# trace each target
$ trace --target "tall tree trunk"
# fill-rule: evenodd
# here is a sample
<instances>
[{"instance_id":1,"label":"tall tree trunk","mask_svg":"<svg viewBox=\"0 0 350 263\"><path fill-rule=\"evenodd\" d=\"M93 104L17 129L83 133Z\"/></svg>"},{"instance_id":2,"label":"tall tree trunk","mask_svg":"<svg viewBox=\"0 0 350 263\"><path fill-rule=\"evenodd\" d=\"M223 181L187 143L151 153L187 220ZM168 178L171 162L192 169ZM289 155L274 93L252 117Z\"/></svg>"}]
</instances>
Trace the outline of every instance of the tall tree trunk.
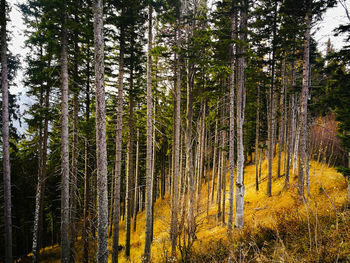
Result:
<instances>
[{"instance_id":1,"label":"tall tree trunk","mask_svg":"<svg viewBox=\"0 0 350 263\"><path fill-rule=\"evenodd\" d=\"M71 257L70 261L73 262L75 261L75 250L74 245L76 237L76 216L77 210L76 212L77 200L77 187L78 165L78 120L79 104L78 100L79 92L79 88L77 84L78 80L78 51L79 53L77 41L74 45L74 63L73 76L74 80L73 111L73 129L72 134L73 132L72 145L72 168L70 188L70 210L71 208L70 215L70 238L71 250L70 257Z\"/></svg>"},{"instance_id":2,"label":"tall tree trunk","mask_svg":"<svg viewBox=\"0 0 350 263\"><path fill-rule=\"evenodd\" d=\"M267 194L270 198L272 195L272 180L273 164L274 140L275 130L274 132L275 126L275 96L274 92L275 86L275 50L276 42L275 44L276 36L276 30L277 8L277 3L276 1L275 6L273 26L272 52L271 71L271 80L269 96L269 103L268 126L268 175L267 190Z\"/></svg>"},{"instance_id":3,"label":"tall tree trunk","mask_svg":"<svg viewBox=\"0 0 350 263\"><path fill-rule=\"evenodd\" d=\"M289 99L289 121L288 138L287 161L286 165L286 169L285 174L286 172L285 181L285 188L288 188L289 184L289 177L290 165L292 161L293 140L294 126L294 109L293 111L294 105L294 95L291 95Z\"/></svg>"},{"instance_id":4,"label":"tall tree trunk","mask_svg":"<svg viewBox=\"0 0 350 263\"><path fill-rule=\"evenodd\" d=\"M150 3L148 6L148 38L147 61L147 132L146 161L146 216L145 239L145 243L144 256L145 262L150 262L151 251L152 219L152 53L151 55L152 47L152 7Z\"/></svg>"},{"instance_id":5,"label":"tall tree trunk","mask_svg":"<svg viewBox=\"0 0 350 263\"><path fill-rule=\"evenodd\" d=\"M298 111L298 109L295 109L294 118L294 141L293 148L294 146L293 159L293 173L295 176L297 167L298 161L299 152L300 138L300 134L301 128L300 121L300 107ZM295 107L297 107L297 103L295 98Z\"/></svg>"},{"instance_id":6,"label":"tall tree trunk","mask_svg":"<svg viewBox=\"0 0 350 263\"><path fill-rule=\"evenodd\" d=\"M278 142L279 146L278 153L278 160L277 177L279 178L281 175L281 157L282 151L284 144L284 134L285 134L284 130L285 124L284 126L285 118L284 106L285 98L285 79L286 63L285 59L283 59L282 66L282 87L280 99L280 111L279 130L279 135Z\"/></svg>"},{"instance_id":7,"label":"tall tree trunk","mask_svg":"<svg viewBox=\"0 0 350 263\"><path fill-rule=\"evenodd\" d=\"M137 219L138 208L138 204L139 188L140 188L139 184L139 176L138 172L139 168L139 128L137 128L136 143L136 156L135 175L135 183L134 208L134 214L133 212L134 218L133 230L135 233L136 229Z\"/></svg>"},{"instance_id":8,"label":"tall tree trunk","mask_svg":"<svg viewBox=\"0 0 350 263\"><path fill-rule=\"evenodd\" d=\"M3 156L3 170L4 192L4 200L5 234L5 262L8 263L12 262L13 258L12 251L12 230L11 199L11 178L10 169L9 134L9 116L8 85L8 71L7 60L6 17L6 0L1 0L1 7L0 11L1 15L1 67L2 69L1 73L2 84L2 122Z\"/></svg>"},{"instance_id":9,"label":"tall tree trunk","mask_svg":"<svg viewBox=\"0 0 350 263\"><path fill-rule=\"evenodd\" d=\"M108 263L108 195L107 172L107 162L106 139L106 124L105 101L104 74L104 52L103 29L103 0L94 0L94 29L95 51L95 74L96 96L96 140L97 162L97 192L98 214L98 227L97 229L98 241L97 263Z\"/></svg>"},{"instance_id":10,"label":"tall tree trunk","mask_svg":"<svg viewBox=\"0 0 350 263\"><path fill-rule=\"evenodd\" d=\"M230 68L231 70L229 78L230 98L230 104L229 108L230 114L230 119L229 142L229 171L230 175L229 188L229 203L228 226L228 230L232 232L233 224L233 213L234 191L234 168L235 164L234 155L234 146L235 142L234 137L235 133L234 129L235 119L234 112L235 92L234 88L235 80L235 60L234 45L233 41L236 37L236 11L232 8L234 8L232 5L231 22L231 39L232 43L230 45Z\"/></svg>"},{"instance_id":11,"label":"tall tree trunk","mask_svg":"<svg viewBox=\"0 0 350 263\"><path fill-rule=\"evenodd\" d=\"M33 254L33 262L39 262L40 258L39 259L40 254L39 252L42 246L42 241L43 219L43 207L45 188L46 168L47 150L48 128L48 117L45 113L44 120L44 126L43 135L40 141L40 150L39 148L40 154L38 172L38 181L36 194L35 207L33 234L33 244L32 248ZM45 101L45 105L46 111L49 107L49 97L50 91L48 87L46 87Z\"/></svg>"},{"instance_id":12,"label":"tall tree trunk","mask_svg":"<svg viewBox=\"0 0 350 263\"><path fill-rule=\"evenodd\" d=\"M152 162L151 171L152 177L151 184L152 188L151 192L152 198L151 196L152 202L152 208L151 227L151 242L153 242L154 226L154 204L156 200L157 196L157 175L155 171L156 159L156 131L155 122L156 110L156 106L157 102L155 101L153 106L152 125Z\"/></svg>"},{"instance_id":13,"label":"tall tree trunk","mask_svg":"<svg viewBox=\"0 0 350 263\"><path fill-rule=\"evenodd\" d=\"M217 164L217 159L218 159L217 155L218 134L218 118L216 118L215 125L214 145L213 156L212 176L211 194L211 202L213 202L214 198L214 189L216 173L217 169L216 170Z\"/></svg>"},{"instance_id":14,"label":"tall tree trunk","mask_svg":"<svg viewBox=\"0 0 350 263\"><path fill-rule=\"evenodd\" d=\"M258 90L256 112L256 129L255 148L255 158L256 176L256 181L255 185L256 187L256 191L259 191L259 144L260 126L260 112L259 108L260 102L260 86L258 86Z\"/></svg>"},{"instance_id":15,"label":"tall tree trunk","mask_svg":"<svg viewBox=\"0 0 350 263\"><path fill-rule=\"evenodd\" d=\"M121 192L121 173L122 151L122 137L123 99L123 89L124 67L124 28L121 24L120 33L120 43L119 64L118 87L118 100L116 132L116 150L115 173L115 195L114 199L115 205L114 210L113 237L112 260L113 263L118 263L119 232L119 226L121 211L121 202L120 198ZM122 9L122 16L124 13L124 9Z\"/></svg>"},{"instance_id":16,"label":"tall tree trunk","mask_svg":"<svg viewBox=\"0 0 350 263\"><path fill-rule=\"evenodd\" d=\"M176 51L175 56L175 73L176 77L175 90L175 118L174 127L175 131L174 138L174 169L173 176L174 174L173 185L173 191L171 207L171 236L172 256L176 259L176 246L178 227L177 219L178 215L178 205L179 201L178 192L178 185L180 170L179 164L180 136L180 131L181 119L180 121L181 113L181 86L180 63L180 59L178 51ZM179 26L176 32L176 40L177 50L180 50L181 42L181 34ZM178 21L179 25L181 22L181 5L179 8L179 13L180 13Z\"/></svg>"},{"instance_id":17,"label":"tall tree trunk","mask_svg":"<svg viewBox=\"0 0 350 263\"><path fill-rule=\"evenodd\" d=\"M233 218L233 213L234 191L234 168L235 164L234 155L234 146L235 142L234 137L234 125L235 121L234 110L235 92L234 88L235 80L235 61L234 46L233 41L230 46L230 66L231 70L229 79L230 93L230 120L229 143L229 170L230 174L229 189L229 203L228 226L228 230L232 232ZM236 32L235 34L236 26L236 15L235 10L231 10L231 42L236 36Z\"/></svg>"},{"instance_id":18,"label":"tall tree trunk","mask_svg":"<svg viewBox=\"0 0 350 263\"><path fill-rule=\"evenodd\" d=\"M62 263L68 263L70 260L69 225L69 138L68 107L68 66L67 43L67 31L66 27L67 13L66 1L64 0L63 3L63 17L62 32L61 55L61 69L62 93L61 112L62 128L61 137L62 159L61 168L62 172L61 191L61 258Z\"/></svg>"},{"instance_id":19,"label":"tall tree trunk","mask_svg":"<svg viewBox=\"0 0 350 263\"><path fill-rule=\"evenodd\" d=\"M186 71L187 79L187 95L186 118L186 124L185 139L186 143L185 144L186 151L186 176L188 180L188 191L189 195L188 202L188 239L189 245L195 238L195 233L194 204L195 200L194 196L195 194L193 172L193 166L192 143L192 119L193 115L192 92L192 73L190 69L189 61L187 61Z\"/></svg>"},{"instance_id":20,"label":"tall tree trunk","mask_svg":"<svg viewBox=\"0 0 350 263\"><path fill-rule=\"evenodd\" d=\"M89 228L90 194L90 171L89 166L90 164L89 159L90 161L89 152L90 154L89 147L89 139L86 133L85 144L85 148L84 179L84 207L83 211L84 217L84 221L82 237L83 241L83 263L88 263L89 257ZM88 124L90 117L90 60L87 63L87 84L86 89L85 112L85 119ZM89 55L89 48L88 50L88 57Z\"/></svg>"},{"instance_id":21,"label":"tall tree trunk","mask_svg":"<svg viewBox=\"0 0 350 263\"><path fill-rule=\"evenodd\" d=\"M310 33L312 16L311 12L311 8L312 0L307 0L308 8L305 18L306 29L304 37L304 47L303 70L303 79L301 95L300 104L300 117L301 121L300 122L301 126L300 141L300 155L298 181L298 192L300 196L304 197L304 178L305 168L307 164L306 152L307 136L307 109L308 105L309 85L309 80L310 76L309 71L309 61L310 39Z\"/></svg>"},{"instance_id":22,"label":"tall tree trunk","mask_svg":"<svg viewBox=\"0 0 350 263\"><path fill-rule=\"evenodd\" d=\"M236 209L235 226L238 228L242 228L244 223L243 219L244 211L244 195L245 191L244 180L244 156L243 133L243 129L245 106L245 98L246 94L245 87L245 76L246 60L245 56L246 50L245 45L240 48L240 55L238 59L238 67L237 90L237 168L236 191ZM245 31L247 27L247 21L248 1L244 0L242 1L241 12L240 31L242 32L240 35L240 41L245 42L247 37Z\"/></svg>"},{"instance_id":23,"label":"tall tree trunk","mask_svg":"<svg viewBox=\"0 0 350 263\"><path fill-rule=\"evenodd\" d=\"M125 219L126 217L125 226L126 239L125 244L125 254L126 258L130 258L130 241L131 219L131 212L133 181L133 146L134 142L133 127L134 123L133 118L134 105L133 98L133 65L131 65L130 74L130 79L129 102L129 118L128 122L129 130L129 135L127 147L127 158L126 180L125 203Z\"/></svg>"},{"instance_id":24,"label":"tall tree trunk","mask_svg":"<svg viewBox=\"0 0 350 263\"><path fill-rule=\"evenodd\" d=\"M40 253L39 241L38 239L40 238L39 229L40 214L42 203L41 204L42 186L43 183L42 178L42 171L43 139L43 129L42 120L40 119L39 129L38 134L39 139L38 142L38 169L36 194L35 203L35 210L34 215L32 247L33 257L33 261L34 263L39 261L39 251ZM43 110L43 88L41 85L40 89L39 102L39 106L40 110ZM42 45L40 48L40 58L42 58Z\"/></svg>"},{"instance_id":25,"label":"tall tree trunk","mask_svg":"<svg viewBox=\"0 0 350 263\"><path fill-rule=\"evenodd\" d=\"M218 165L218 169L217 188L217 197L216 201L217 205L217 220L218 222L221 216L221 205L222 181L222 167L223 163L222 161L223 157L222 152L222 148L221 146L218 152L219 158ZM220 137L219 142L223 141L222 140L222 131L220 131L221 136Z\"/></svg>"},{"instance_id":26,"label":"tall tree trunk","mask_svg":"<svg viewBox=\"0 0 350 263\"><path fill-rule=\"evenodd\" d=\"M222 149L223 147L222 154L222 168L221 166L222 172L221 170L222 178L222 211L221 218L222 224L225 224L225 212L226 194L226 175L227 171L226 166L227 168L226 153L226 132L224 129L222 132ZM225 114L224 112L223 117L224 117L223 126L227 125L226 124L225 118Z\"/></svg>"}]
</instances>

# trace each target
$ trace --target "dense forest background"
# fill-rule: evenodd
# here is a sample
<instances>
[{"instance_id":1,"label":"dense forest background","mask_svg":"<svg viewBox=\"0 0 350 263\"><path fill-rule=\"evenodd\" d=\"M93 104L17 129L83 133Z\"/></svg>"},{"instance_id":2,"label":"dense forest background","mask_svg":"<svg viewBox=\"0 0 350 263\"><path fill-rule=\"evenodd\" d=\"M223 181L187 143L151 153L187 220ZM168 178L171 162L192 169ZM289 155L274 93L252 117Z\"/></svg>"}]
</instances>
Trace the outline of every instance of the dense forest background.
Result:
<instances>
[{"instance_id":1,"label":"dense forest background","mask_svg":"<svg viewBox=\"0 0 350 263\"><path fill-rule=\"evenodd\" d=\"M243 244L235 255L219 254L215 260L195 257L194 244L201 242L198 225L203 215L228 233L227 241L236 233L243 233L249 225L244 213L252 192L262 200L271 200L282 193L290 191L302 208L309 206L316 195L326 195L335 211L334 225L345 228L349 226L347 210L350 197L350 46L346 43L341 50L335 50L329 39L325 53L320 52L312 34L314 26L328 9L341 4L347 17L347 23L338 26L333 34L343 34L349 44L350 30L349 2L344 0L219 0L215 1L197 0L104 0L27 0L20 7L26 27L26 47L29 51L22 66L17 57L7 49L13 35L7 26L10 1L1 0L1 17L2 157L3 161L0 194L2 198L0 216L0 254L5 262L28 258L34 262L40 261L40 249L60 244L61 262L108 262L118 262L118 256L128 258L133 255L132 234L144 232L140 261L151 262L158 214L167 207L167 242L162 249L170 252L163 259L167 262L218 262L234 258L235 262L245 262ZM310 174L318 164L343 180L336 200ZM19 115L19 103L9 90L20 67L24 72L24 91L31 100L24 115ZM337 237L329 242L338 242L335 250L343 250L349 236ZM21 135L13 124L18 121L25 122L26 131ZM319 240L305 244L317 254ZM305 235L311 238L310 217L309 222ZM265 229L261 232L266 240L271 233ZM330 253L330 258L322 262L336 262ZM346 255L337 259L346 263ZM323 177L331 185L331 178ZM316 230L318 222L316 205Z\"/></svg>"}]
</instances>

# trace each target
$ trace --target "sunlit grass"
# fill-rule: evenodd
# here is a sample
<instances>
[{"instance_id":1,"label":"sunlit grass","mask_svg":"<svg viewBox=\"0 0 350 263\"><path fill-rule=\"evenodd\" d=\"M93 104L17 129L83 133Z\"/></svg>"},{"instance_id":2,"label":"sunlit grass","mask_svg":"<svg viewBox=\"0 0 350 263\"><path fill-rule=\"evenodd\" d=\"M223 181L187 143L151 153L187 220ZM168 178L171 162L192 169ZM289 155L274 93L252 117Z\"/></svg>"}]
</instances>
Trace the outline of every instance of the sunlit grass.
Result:
<instances>
[{"instance_id":1,"label":"sunlit grass","mask_svg":"<svg viewBox=\"0 0 350 263\"><path fill-rule=\"evenodd\" d=\"M295 220L295 224L318 216L341 217L338 210L346 203L346 189L347 185L344 177L333 168L329 168L324 164L311 161L310 176L310 196L307 196L305 187L306 204L297 194L297 178L290 169L290 181L289 188L285 190L285 178L283 173L280 178L276 178L277 158L274 158L273 171L272 197L268 198L266 194L267 176L267 161L263 160L259 193L255 189L255 164L245 167L245 226L243 230L252 233L257 233L263 229L274 229L278 231L281 218ZM214 202L209 202L209 210L207 211L208 182L203 181L196 218L198 224L197 239L194 244L193 251L203 251L219 240L226 242L229 238L236 239L241 232L234 231L233 236L229 237L227 233L227 225L216 219L217 206L216 201L216 192L214 196ZM164 262L166 257L170 256L170 242L169 238L170 220L170 200L167 194L164 199L158 199L155 204L154 221L154 239L152 245L152 262ZM144 251L145 229L145 212L137 214L137 228L135 232L131 229L131 257L126 260L123 249L119 255L119 262L141 262ZM57 245L41 250L45 262L59 262L60 249ZM229 204L228 198L229 184L229 174L227 174L226 187L226 202L225 221L227 224ZM77 262L81 262L82 252L82 242L80 238L76 243ZM125 235L124 220L120 224L120 244L125 246ZM108 248L112 248L112 240L110 239ZM90 243L90 247L95 246ZM284 167L282 160L282 168Z\"/></svg>"}]
</instances>

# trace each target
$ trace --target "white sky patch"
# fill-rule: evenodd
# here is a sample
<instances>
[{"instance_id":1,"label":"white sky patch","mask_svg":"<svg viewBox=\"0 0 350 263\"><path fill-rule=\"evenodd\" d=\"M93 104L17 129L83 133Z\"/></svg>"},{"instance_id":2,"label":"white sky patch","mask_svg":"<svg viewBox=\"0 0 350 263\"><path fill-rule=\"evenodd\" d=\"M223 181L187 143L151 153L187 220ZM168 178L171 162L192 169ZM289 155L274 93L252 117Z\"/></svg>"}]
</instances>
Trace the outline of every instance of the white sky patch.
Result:
<instances>
[{"instance_id":1,"label":"white sky patch","mask_svg":"<svg viewBox=\"0 0 350 263\"><path fill-rule=\"evenodd\" d=\"M319 51L326 52L326 44L329 38L330 38L335 50L339 50L344 46L345 42L344 43L345 36L341 35L337 37L334 36L334 30L340 25L349 23L346 17L345 11L341 4L338 3L336 7L328 9L326 13L323 16L323 20L314 25L313 32L315 32L315 39L318 44ZM346 3L349 7L350 0L346 0Z\"/></svg>"}]
</instances>

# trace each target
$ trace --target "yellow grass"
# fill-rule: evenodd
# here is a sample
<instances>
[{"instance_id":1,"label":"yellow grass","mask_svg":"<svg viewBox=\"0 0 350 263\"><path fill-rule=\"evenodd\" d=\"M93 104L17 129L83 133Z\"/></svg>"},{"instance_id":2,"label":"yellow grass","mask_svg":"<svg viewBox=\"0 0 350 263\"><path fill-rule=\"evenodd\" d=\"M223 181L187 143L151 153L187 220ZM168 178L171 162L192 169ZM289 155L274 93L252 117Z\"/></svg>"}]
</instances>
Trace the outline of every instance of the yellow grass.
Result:
<instances>
[{"instance_id":1,"label":"yellow grass","mask_svg":"<svg viewBox=\"0 0 350 263\"><path fill-rule=\"evenodd\" d=\"M272 197L268 198L266 195L266 189L267 161L265 160L262 165L262 178L260 178L260 191L256 193L255 186L255 165L247 166L245 170L245 184L246 188L245 197L245 229L248 228L253 232L263 228L277 229L279 215L290 216L302 220L306 220L312 215L324 215L335 216L341 206L345 204L346 200L346 189L347 185L344 177L333 168L329 168L325 165L320 163L312 162L310 172L310 188L311 196L307 197L308 201L307 204L302 202L297 194L296 185L296 176L290 173L290 186L288 190L284 189L284 183L285 177L276 178L276 174L273 175L272 192ZM202 183L199 206L196 219L199 224L197 234L197 239L194 244L194 250L202 250L209 247L220 239L227 240L228 238L226 226L216 220L216 209L217 209L215 200L209 206L209 212L207 217L207 183ZM170 219L170 203L169 198L167 195L164 200L160 199L155 203L154 222L154 240L152 246L152 262L164 262L165 258L170 255L170 243L169 239ZM138 214L137 221L137 228L136 232L131 231L131 256L128 261L124 256L124 250L120 251L119 262L141 262L144 249L145 231L145 213L143 212ZM57 245L52 247L46 248L41 252L45 255L53 255L56 259L50 258L47 262L58 262L60 249ZM124 222L120 222L120 242L124 247L125 241L125 237ZM80 262L82 254L82 243L80 239L76 245L78 259L77 262ZM227 223L229 177L227 173L226 206L226 221ZM277 157L272 164L275 172L277 169ZM108 243L111 249L112 240Z\"/></svg>"}]
</instances>

